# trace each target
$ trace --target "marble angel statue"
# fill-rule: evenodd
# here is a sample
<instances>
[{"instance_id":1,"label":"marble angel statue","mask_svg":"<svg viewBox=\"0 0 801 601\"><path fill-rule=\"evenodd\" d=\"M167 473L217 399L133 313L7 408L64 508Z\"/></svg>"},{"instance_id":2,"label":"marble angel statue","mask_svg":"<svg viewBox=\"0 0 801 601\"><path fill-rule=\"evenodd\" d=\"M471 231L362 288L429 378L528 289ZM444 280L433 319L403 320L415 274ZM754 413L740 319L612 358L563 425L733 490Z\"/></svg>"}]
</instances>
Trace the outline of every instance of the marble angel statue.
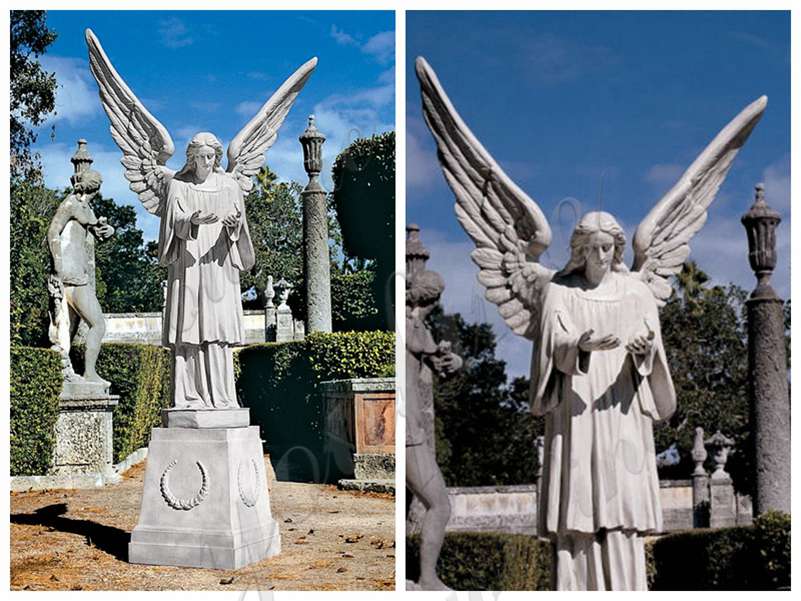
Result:
<instances>
[{"instance_id":1,"label":"marble angel statue","mask_svg":"<svg viewBox=\"0 0 801 601\"><path fill-rule=\"evenodd\" d=\"M477 248L470 255L479 268L478 279L510 329L534 342L531 372L530 407L535 414L546 416L544 463L538 515L538 533L554 542L557 557L556 586L558 590L641 590L646 588L644 535L663 530L652 423L671 417L677 403L661 337L658 309L672 294L670 278L680 271L690 252L690 241L705 222L709 208L736 155L759 120L768 101L764 96L756 100L725 126L638 226L633 240L634 260L630 268L623 263L625 233L611 214L593 211L580 218L571 236L569 262L557 273L538 262L551 241L551 230L541 208L508 177L460 118L428 63L419 57L416 64L425 120L436 142L442 170L455 196L456 217Z\"/></svg>"},{"instance_id":2,"label":"marble angel statue","mask_svg":"<svg viewBox=\"0 0 801 601\"><path fill-rule=\"evenodd\" d=\"M264 152L277 140L277 133L297 96L316 66L317 58L310 59L291 75L233 139L227 150L227 168L222 168L223 148L217 137L207 132L197 133L188 144L185 165L176 173L165 165L174 152L173 141L164 126L148 111L115 70L92 31L86 30L91 71L97 82L103 107L110 121L112 135L123 154L121 161L131 188L148 211L160 217L158 253L160 264L169 268L161 343L173 351L174 408L223 409L237 407L231 346L244 342L243 315L240 292L239 273L252 267L255 259L245 214L244 195L253 188L252 178L264 164Z\"/></svg>"}]
</instances>

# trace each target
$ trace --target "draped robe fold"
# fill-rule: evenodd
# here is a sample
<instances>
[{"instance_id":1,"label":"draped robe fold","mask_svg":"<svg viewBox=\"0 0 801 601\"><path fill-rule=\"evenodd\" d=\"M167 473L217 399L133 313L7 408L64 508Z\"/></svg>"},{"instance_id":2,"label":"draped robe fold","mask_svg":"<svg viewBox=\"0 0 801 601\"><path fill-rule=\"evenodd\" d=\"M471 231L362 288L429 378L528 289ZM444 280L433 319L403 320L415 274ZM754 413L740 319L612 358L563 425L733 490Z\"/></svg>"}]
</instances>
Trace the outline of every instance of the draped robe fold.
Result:
<instances>
[{"instance_id":1,"label":"draped robe fold","mask_svg":"<svg viewBox=\"0 0 801 601\"><path fill-rule=\"evenodd\" d=\"M641 535L663 529L653 436L653 421L669 418L675 409L675 394L662 342L656 303L650 290L633 276L613 272L611 284L605 292L581 288L575 276L558 276L544 289L541 304L539 343L533 354L530 398L532 412L546 416L544 463L539 497L538 526L540 535L558 542L566 536L578 537L613 530ZM597 336L612 334L620 338L621 344L617 349L586 352L578 349L578 339L589 329ZM652 350L646 355L633 355L624 348L634 335L644 333L648 329L654 332Z\"/></svg>"},{"instance_id":2,"label":"draped robe fold","mask_svg":"<svg viewBox=\"0 0 801 601\"><path fill-rule=\"evenodd\" d=\"M233 366L230 346L244 342L243 314L238 272L252 268L255 258L246 220L242 193L236 181L223 173L213 172L202 185L176 178L172 180L165 205L162 210L159 249L159 264L168 267L168 280L162 339L162 344L174 350L175 407L228 407L237 405L233 381ZM218 222L207 224L193 224L190 219L195 211L212 212L220 218ZM239 224L234 227L223 226L222 221L227 215L241 213Z\"/></svg>"}]
</instances>

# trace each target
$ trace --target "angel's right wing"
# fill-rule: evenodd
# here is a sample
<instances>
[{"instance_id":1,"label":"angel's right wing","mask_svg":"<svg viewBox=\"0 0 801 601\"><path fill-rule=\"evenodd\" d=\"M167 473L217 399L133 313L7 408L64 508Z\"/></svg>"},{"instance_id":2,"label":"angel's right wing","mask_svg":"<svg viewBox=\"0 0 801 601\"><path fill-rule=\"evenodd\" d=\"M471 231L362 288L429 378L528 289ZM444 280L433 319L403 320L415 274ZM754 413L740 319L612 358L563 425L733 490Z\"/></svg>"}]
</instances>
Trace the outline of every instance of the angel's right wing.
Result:
<instances>
[{"instance_id":1,"label":"angel's right wing","mask_svg":"<svg viewBox=\"0 0 801 601\"><path fill-rule=\"evenodd\" d=\"M125 176L130 183L130 189L137 194L146 209L151 213L160 215L161 205L174 172L164 165L174 152L174 144L169 134L162 124L152 116L130 89L111 64L97 38L91 30L87 28L85 35L88 47L91 71L98 85L102 105L110 121L110 132L124 155L121 162L125 168Z\"/></svg>"},{"instance_id":2,"label":"angel's right wing","mask_svg":"<svg viewBox=\"0 0 801 601\"><path fill-rule=\"evenodd\" d=\"M551 230L539 206L508 177L467 127L449 100L432 69L422 57L416 59L416 71L420 83L425 121L437 143L439 160L445 176L456 197L455 212L460 223L477 247L470 255L480 269L478 279L486 289L486 298L498 306L500 314L517 335L533 336L532 326L538 311L538 289L553 276L553 272L536 262L551 242Z\"/></svg>"}]
</instances>

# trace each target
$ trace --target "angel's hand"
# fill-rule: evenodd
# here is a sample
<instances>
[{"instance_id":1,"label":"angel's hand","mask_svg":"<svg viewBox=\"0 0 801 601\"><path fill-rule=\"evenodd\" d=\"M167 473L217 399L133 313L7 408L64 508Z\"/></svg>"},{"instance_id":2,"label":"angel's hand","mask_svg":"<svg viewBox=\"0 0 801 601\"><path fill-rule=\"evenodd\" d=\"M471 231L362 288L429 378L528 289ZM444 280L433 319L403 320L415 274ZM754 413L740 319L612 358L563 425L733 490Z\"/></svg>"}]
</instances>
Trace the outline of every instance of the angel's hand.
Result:
<instances>
[{"instance_id":1,"label":"angel's hand","mask_svg":"<svg viewBox=\"0 0 801 601\"><path fill-rule=\"evenodd\" d=\"M236 213L227 215L222 221L222 222L226 227L233 228L238 226L240 222L241 216L241 211L237 211Z\"/></svg>"},{"instance_id":2,"label":"angel's hand","mask_svg":"<svg viewBox=\"0 0 801 601\"><path fill-rule=\"evenodd\" d=\"M190 219L192 224L198 225L203 224L210 224L219 221L219 217L211 212L206 212L198 210L193 213Z\"/></svg>"},{"instance_id":3,"label":"angel's hand","mask_svg":"<svg viewBox=\"0 0 801 601\"><path fill-rule=\"evenodd\" d=\"M655 333L651 328L647 320L644 320L646 331L642 333L635 335L626 346L626 350L630 353L637 355L646 355L650 353L653 347L655 337Z\"/></svg>"},{"instance_id":4,"label":"angel's hand","mask_svg":"<svg viewBox=\"0 0 801 601\"><path fill-rule=\"evenodd\" d=\"M588 352L599 350L611 350L620 346L621 342L619 338L611 334L600 337L594 336L594 329L589 329L582 334L579 339L578 344L579 349L583 351Z\"/></svg>"},{"instance_id":5,"label":"angel's hand","mask_svg":"<svg viewBox=\"0 0 801 601\"><path fill-rule=\"evenodd\" d=\"M113 235L115 231L114 227L106 223L101 223L94 227L94 231L97 236L102 240L108 239Z\"/></svg>"}]
</instances>

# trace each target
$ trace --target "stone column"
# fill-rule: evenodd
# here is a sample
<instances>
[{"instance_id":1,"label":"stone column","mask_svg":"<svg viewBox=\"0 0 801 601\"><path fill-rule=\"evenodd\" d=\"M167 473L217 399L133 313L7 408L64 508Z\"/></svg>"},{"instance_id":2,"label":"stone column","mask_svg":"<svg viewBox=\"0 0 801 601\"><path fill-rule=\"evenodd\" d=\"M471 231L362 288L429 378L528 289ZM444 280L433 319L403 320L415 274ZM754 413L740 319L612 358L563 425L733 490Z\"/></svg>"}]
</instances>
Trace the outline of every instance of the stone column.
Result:
<instances>
[{"instance_id":1,"label":"stone column","mask_svg":"<svg viewBox=\"0 0 801 601\"><path fill-rule=\"evenodd\" d=\"M319 174L322 168L322 146L326 137L316 129L313 114L308 118L308 126L299 139L303 147L304 159L304 168L309 176L309 181L302 193L303 205L303 227L304 269L307 303L306 332L332 332L329 245L326 198L327 194L319 181Z\"/></svg>"},{"instance_id":2,"label":"stone column","mask_svg":"<svg viewBox=\"0 0 801 601\"><path fill-rule=\"evenodd\" d=\"M693 514L693 527L697 528L709 526L710 511L710 500L709 477L704 467L704 463L707 458L707 453L704 442L704 430L700 427L696 427L692 452L692 456L695 466L692 476L693 488L692 492Z\"/></svg>"},{"instance_id":3,"label":"stone column","mask_svg":"<svg viewBox=\"0 0 801 601\"><path fill-rule=\"evenodd\" d=\"M756 483L754 499L754 516L769 510L790 511L791 472L790 467L790 410L784 334L783 302L776 294L769 282L777 261L775 230L781 220L779 214L768 206L764 198L764 185L756 185L756 198L752 208L741 218L748 234L750 264L757 277L757 285L747 302L748 327L749 389L752 432L756 457Z\"/></svg>"}]
</instances>

